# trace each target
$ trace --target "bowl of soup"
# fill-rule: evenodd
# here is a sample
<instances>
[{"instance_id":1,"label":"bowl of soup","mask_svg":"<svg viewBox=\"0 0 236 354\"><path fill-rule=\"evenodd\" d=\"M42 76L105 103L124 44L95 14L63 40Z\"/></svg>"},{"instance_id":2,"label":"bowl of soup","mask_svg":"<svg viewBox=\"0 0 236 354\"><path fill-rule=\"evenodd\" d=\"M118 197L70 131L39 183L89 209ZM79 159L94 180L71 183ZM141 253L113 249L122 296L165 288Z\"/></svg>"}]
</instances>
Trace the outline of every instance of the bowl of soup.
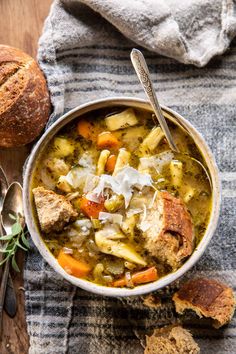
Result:
<instances>
[{"instance_id":1,"label":"bowl of soup","mask_svg":"<svg viewBox=\"0 0 236 354\"><path fill-rule=\"evenodd\" d=\"M204 252L216 228L220 209L220 187L219 174L213 155L203 138L189 122L177 113L166 107L161 107L180 154L171 150L161 128L153 123L151 106L145 100L130 98L109 98L84 104L67 113L55 122L44 134L33 149L26 166L24 182L24 206L26 221L32 240L45 260L62 276L74 285L97 294L109 296L127 296L144 294L161 288L176 280L192 267Z\"/></svg>"}]
</instances>

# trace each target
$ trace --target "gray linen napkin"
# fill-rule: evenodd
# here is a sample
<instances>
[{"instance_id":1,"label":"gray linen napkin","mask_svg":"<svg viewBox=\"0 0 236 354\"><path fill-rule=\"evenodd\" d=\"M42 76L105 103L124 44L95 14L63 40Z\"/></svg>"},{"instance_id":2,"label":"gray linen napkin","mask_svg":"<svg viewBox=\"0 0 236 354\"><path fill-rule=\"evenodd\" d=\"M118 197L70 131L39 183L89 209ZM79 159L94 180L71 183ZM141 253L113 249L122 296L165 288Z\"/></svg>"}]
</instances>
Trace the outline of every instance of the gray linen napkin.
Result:
<instances>
[{"instance_id":1,"label":"gray linen napkin","mask_svg":"<svg viewBox=\"0 0 236 354\"><path fill-rule=\"evenodd\" d=\"M47 78L54 110L49 125L62 114L78 105L94 99L112 96L127 96L144 97L143 91L137 79L129 59L130 50L138 43L153 51L142 50L148 62L154 84L162 103L171 107L190 120L205 137L216 157L221 173L223 188L222 212L219 227L201 261L181 281L193 276L202 275L217 278L236 288L235 270L236 266L235 258L236 162L236 127L235 123L236 109L236 42L232 43L231 49L222 57L217 57L205 68L200 69L178 63L172 59L155 54L154 51L173 57L185 63L194 63L200 66L206 63L212 56L225 50L235 31L234 5L232 1L163 1L83 0L84 4L77 1L55 2L46 21L43 34L40 40L38 56L40 64ZM158 309L151 309L145 306L141 297L122 299L103 298L75 288L56 274L33 247L27 258L25 269L26 312L31 354L96 354L143 354L143 336L154 328L171 323L177 319L171 299L171 294L179 287L179 281L157 293L161 303ZM213 329L207 320L200 320L190 313L182 318L184 324L191 330L204 353L211 354L234 354L236 345L235 317L227 327L219 330Z\"/></svg>"}]
</instances>

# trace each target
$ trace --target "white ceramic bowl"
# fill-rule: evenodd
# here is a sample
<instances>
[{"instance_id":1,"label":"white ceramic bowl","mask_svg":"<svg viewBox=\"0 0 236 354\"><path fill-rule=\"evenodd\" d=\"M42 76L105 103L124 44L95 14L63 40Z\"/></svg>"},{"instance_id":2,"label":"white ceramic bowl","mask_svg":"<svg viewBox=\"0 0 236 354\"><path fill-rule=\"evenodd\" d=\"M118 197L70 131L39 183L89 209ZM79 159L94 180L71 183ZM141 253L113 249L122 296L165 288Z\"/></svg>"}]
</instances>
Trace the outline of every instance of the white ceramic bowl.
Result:
<instances>
[{"instance_id":1,"label":"white ceramic bowl","mask_svg":"<svg viewBox=\"0 0 236 354\"><path fill-rule=\"evenodd\" d=\"M204 236L187 261L176 271L154 282L139 286L132 289L122 288L114 288L97 285L89 281L71 276L61 268L55 258L45 245L42 239L33 214L33 201L31 189L32 179L37 162L46 146L49 142L59 130L74 119L86 113L102 108L116 106L128 106L153 111L147 101L141 99L131 98L108 98L87 103L80 106L72 110L64 115L47 130L37 143L30 155L25 172L23 192L24 200L24 210L27 225L33 241L41 254L44 258L53 268L57 272L67 280L77 286L88 291L105 296L122 297L145 294L159 289L164 287L176 280L189 270L199 259L206 249L216 229L219 216L220 208L221 192L219 174L215 159L203 138L191 124L176 112L166 107L162 107L164 113L166 117L183 127L191 135L204 157L207 164L212 182L213 195L212 210L210 220Z\"/></svg>"}]
</instances>

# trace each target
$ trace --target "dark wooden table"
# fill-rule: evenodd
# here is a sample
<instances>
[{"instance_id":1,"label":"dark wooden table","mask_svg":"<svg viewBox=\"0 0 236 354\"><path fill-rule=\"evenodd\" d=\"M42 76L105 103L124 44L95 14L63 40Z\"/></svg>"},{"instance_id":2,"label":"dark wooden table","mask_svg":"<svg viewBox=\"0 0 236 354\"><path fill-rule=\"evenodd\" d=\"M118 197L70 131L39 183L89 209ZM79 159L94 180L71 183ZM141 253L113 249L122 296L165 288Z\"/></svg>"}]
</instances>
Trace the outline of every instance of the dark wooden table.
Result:
<instances>
[{"instance_id":1,"label":"dark wooden table","mask_svg":"<svg viewBox=\"0 0 236 354\"><path fill-rule=\"evenodd\" d=\"M0 44L5 44L19 48L35 58L37 51L37 42L42 30L43 23L48 13L52 0L0 0L0 12L1 16L0 25ZM12 273L17 294L18 304L18 311L15 318L10 320L4 312L4 328L2 340L0 344L0 353L3 354L9 353L14 354L27 354L29 345L26 325L24 305L23 270L24 257L23 253L18 255L21 270L21 274ZM0 149L0 162L6 172L9 182L16 180L22 182L22 167L25 160L30 151L30 146L14 149Z\"/></svg>"}]
</instances>

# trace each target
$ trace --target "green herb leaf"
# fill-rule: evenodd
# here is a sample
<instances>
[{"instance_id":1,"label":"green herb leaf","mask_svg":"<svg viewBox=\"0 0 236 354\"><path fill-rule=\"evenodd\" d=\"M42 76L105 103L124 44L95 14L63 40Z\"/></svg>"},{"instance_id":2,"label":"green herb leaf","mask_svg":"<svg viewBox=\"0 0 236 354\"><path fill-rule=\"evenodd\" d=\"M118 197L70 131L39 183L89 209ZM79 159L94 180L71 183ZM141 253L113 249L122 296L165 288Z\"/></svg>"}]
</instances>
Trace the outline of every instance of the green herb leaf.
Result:
<instances>
[{"instance_id":1,"label":"green herb leaf","mask_svg":"<svg viewBox=\"0 0 236 354\"><path fill-rule=\"evenodd\" d=\"M11 260L12 266L18 273L20 270L17 264L15 259L17 250L20 248L24 250L26 252L29 247L29 243L26 237L27 232L25 233L23 228L22 227L22 218L24 217L19 214L16 216L12 215L14 214L9 214L10 218L15 221L11 228L11 234L7 235L4 235L0 237L0 241L5 241L4 245L5 247L1 249L0 248L0 253L4 253L4 257L0 263L1 267L8 259Z\"/></svg>"},{"instance_id":2,"label":"green herb leaf","mask_svg":"<svg viewBox=\"0 0 236 354\"><path fill-rule=\"evenodd\" d=\"M8 255L0 262L0 266L1 266L6 262L9 257L10 259L10 255Z\"/></svg>"},{"instance_id":3,"label":"green herb leaf","mask_svg":"<svg viewBox=\"0 0 236 354\"><path fill-rule=\"evenodd\" d=\"M14 247L15 243L15 240L12 238L7 244L5 248L5 251L6 249L9 253L15 246Z\"/></svg>"},{"instance_id":4,"label":"green herb leaf","mask_svg":"<svg viewBox=\"0 0 236 354\"><path fill-rule=\"evenodd\" d=\"M0 252L3 253L9 253L9 250L5 249L1 249L0 247Z\"/></svg>"},{"instance_id":5,"label":"green herb leaf","mask_svg":"<svg viewBox=\"0 0 236 354\"><path fill-rule=\"evenodd\" d=\"M22 227L21 227L20 223L17 222L13 224L11 230L13 231L11 232L13 236L17 235L22 231Z\"/></svg>"},{"instance_id":6,"label":"green herb leaf","mask_svg":"<svg viewBox=\"0 0 236 354\"><path fill-rule=\"evenodd\" d=\"M9 240L10 240L15 236L11 234L8 235L2 236L1 235L0 240L4 241Z\"/></svg>"},{"instance_id":7,"label":"green herb leaf","mask_svg":"<svg viewBox=\"0 0 236 354\"><path fill-rule=\"evenodd\" d=\"M15 271L20 272L20 270L17 264L15 258L15 254L12 258L12 266Z\"/></svg>"},{"instance_id":8,"label":"green herb leaf","mask_svg":"<svg viewBox=\"0 0 236 354\"><path fill-rule=\"evenodd\" d=\"M29 249L30 247L30 245L27 239L26 238L24 233L21 234L21 239L24 245Z\"/></svg>"},{"instance_id":9,"label":"green herb leaf","mask_svg":"<svg viewBox=\"0 0 236 354\"><path fill-rule=\"evenodd\" d=\"M16 244L17 246L26 251L27 251L27 247L26 249L23 245L19 244L21 243L17 241Z\"/></svg>"}]
</instances>

